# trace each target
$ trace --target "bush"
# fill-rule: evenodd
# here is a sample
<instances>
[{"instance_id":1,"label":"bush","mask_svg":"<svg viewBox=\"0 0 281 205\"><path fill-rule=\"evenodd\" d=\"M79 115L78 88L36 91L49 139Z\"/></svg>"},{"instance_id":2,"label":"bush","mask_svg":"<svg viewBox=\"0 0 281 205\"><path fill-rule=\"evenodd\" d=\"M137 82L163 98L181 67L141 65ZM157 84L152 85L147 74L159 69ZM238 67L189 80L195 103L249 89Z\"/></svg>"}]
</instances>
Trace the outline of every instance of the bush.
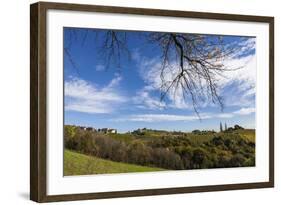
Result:
<instances>
[{"instance_id":1,"label":"bush","mask_svg":"<svg viewBox=\"0 0 281 205\"><path fill-rule=\"evenodd\" d=\"M229 162L229 166L232 167L239 167L243 166L246 160L243 155L239 154L235 154L230 160Z\"/></svg>"},{"instance_id":2,"label":"bush","mask_svg":"<svg viewBox=\"0 0 281 205\"><path fill-rule=\"evenodd\" d=\"M138 141L134 141L133 143L129 145L127 154L128 156L128 161L129 163L133 163L143 165L149 165L149 164L151 161L151 149L144 145L144 143Z\"/></svg>"},{"instance_id":3,"label":"bush","mask_svg":"<svg viewBox=\"0 0 281 205\"><path fill-rule=\"evenodd\" d=\"M152 152L152 160L153 164L159 167L170 169L182 169L184 168L183 164L179 155L167 149L163 148L154 148Z\"/></svg>"},{"instance_id":4,"label":"bush","mask_svg":"<svg viewBox=\"0 0 281 205\"><path fill-rule=\"evenodd\" d=\"M206 168L207 162L207 153L204 149L200 148L198 148L193 151L192 160L194 165L192 166L195 168Z\"/></svg>"}]
</instances>

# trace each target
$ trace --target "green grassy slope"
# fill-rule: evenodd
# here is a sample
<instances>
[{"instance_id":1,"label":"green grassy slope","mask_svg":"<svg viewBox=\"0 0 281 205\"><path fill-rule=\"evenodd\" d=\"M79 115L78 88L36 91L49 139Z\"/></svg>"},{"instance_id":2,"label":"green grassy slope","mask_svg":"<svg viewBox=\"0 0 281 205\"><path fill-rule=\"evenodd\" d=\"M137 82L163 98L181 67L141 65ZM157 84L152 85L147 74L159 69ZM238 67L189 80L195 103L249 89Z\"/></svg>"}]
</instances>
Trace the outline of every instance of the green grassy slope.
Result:
<instances>
[{"instance_id":1,"label":"green grassy slope","mask_svg":"<svg viewBox=\"0 0 281 205\"><path fill-rule=\"evenodd\" d=\"M65 176L74 175L86 175L95 174L118 173L141 172L156 171L158 171L165 170L160 168L148 167L136 165L110 161L111 160L106 160L99 158L86 155L74 152L69 150L65 150L64 153L64 174Z\"/></svg>"}]
</instances>

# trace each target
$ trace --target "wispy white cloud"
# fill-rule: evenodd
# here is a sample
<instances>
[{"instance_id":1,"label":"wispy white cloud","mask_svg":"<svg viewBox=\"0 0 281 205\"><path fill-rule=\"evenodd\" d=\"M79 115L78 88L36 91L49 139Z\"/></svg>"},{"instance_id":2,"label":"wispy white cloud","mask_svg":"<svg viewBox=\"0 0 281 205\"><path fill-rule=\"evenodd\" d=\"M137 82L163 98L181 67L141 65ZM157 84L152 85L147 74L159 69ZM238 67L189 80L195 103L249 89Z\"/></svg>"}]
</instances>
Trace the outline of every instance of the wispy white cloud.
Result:
<instances>
[{"instance_id":1,"label":"wispy white cloud","mask_svg":"<svg viewBox=\"0 0 281 205\"><path fill-rule=\"evenodd\" d=\"M241 108L241 109L234 112L235 114L242 115L247 115L255 112L255 108L251 107L247 108Z\"/></svg>"},{"instance_id":2,"label":"wispy white cloud","mask_svg":"<svg viewBox=\"0 0 281 205\"><path fill-rule=\"evenodd\" d=\"M160 122L171 121L169 122L176 121L192 121L198 119L198 117L193 115L181 115L163 114L139 114L137 115L132 115L121 118L113 119L113 121L117 121L120 122L124 121L143 122ZM204 116L203 119L207 119L211 117L209 116Z\"/></svg>"},{"instance_id":3,"label":"wispy white cloud","mask_svg":"<svg viewBox=\"0 0 281 205\"><path fill-rule=\"evenodd\" d=\"M152 86L146 86L141 90L137 91L137 95L132 98L134 104L139 108L147 109L151 109L153 110L157 109L161 110L162 109L166 106L165 102L160 101L160 98L155 97L151 95L150 91L154 89L150 87Z\"/></svg>"},{"instance_id":4,"label":"wispy white cloud","mask_svg":"<svg viewBox=\"0 0 281 205\"><path fill-rule=\"evenodd\" d=\"M242 47L236 54L236 55L226 59L222 63L227 70L221 75L215 75L215 81L219 88L218 91L224 100L225 107L232 106L237 106L241 107L246 106L254 106L255 102L256 84L256 59L255 52L248 52L250 51L254 51L255 47L255 38L250 38L246 41L242 41L243 45L238 45ZM172 81L173 77L180 67L175 63L171 63L165 73L161 73L161 66L160 59L158 58L149 59L140 55L140 53L136 51L133 56L140 69L140 75L146 84L146 87L152 88L149 90L142 89L138 92L136 94L139 100L143 96L143 101L138 101L143 103L142 107L150 109L153 108L157 109L157 106L151 106L150 100L153 99L153 104L158 104L154 101L161 98L155 98L155 92L161 92L162 86L161 88L162 83L161 74L167 82ZM163 106L178 109L187 109L192 110L193 108L191 99L184 99L183 97L181 88L180 87L176 90L171 89L166 96L166 102L162 104ZM212 102L206 98L204 89L199 98L203 100L199 106L203 108L208 106L212 106ZM201 85L205 85L204 79L200 81ZM242 55L246 53L248 55Z\"/></svg>"},{"instance_id":5,"label":"wispy white cloud","mask_svg":"<svg viewBox=\"0 0 281 205\"><path fill-rule=\"evenodd\" d=\"M72 78L65 82L65 109L69 111L74 111L88 113L112 113L118 105L126 101L126 97L121 94L116 88L121 80L121 76L117 76L111 80L105 87L99 88L93 84L82 79L78 78Z\"/></svg>"},{"instance_id":6,"label":"wispy white cloud","mask_svg":"<svg viewBox=\"0 0 281 205\"><path fill-rule=\"evenodd\" d=\"M248 38L246 41L245 39L242 41L235 41L229 46L234 46L238 48L239 48L239 50L235 52L233 56L231 57L235 58L239 58L243 56L247 56L250 55L255 52L256 44L256 39L254 38Z\"/></svg>"},{"instance_id":7,"label":"wispy white cloud","mask_svg":"<svg viewBox=\"0 0 281 205\"><path fill-rule=\"evenodd\" d=\"M104 71L105 70L105 66L103 65L98 64L96 67L96 71Z\"/></svg>"},{"instance_id":8,"label":"wispy white cloud","mask_svg":"<svg viewBox=\"0 0 281 205\"><path fill-rule=\"evenodd\" d=\"M219 94L223 97L225 106L237 106L241 107L246 106L255 106L256 82L256 60L255 49L256 45L255 38L249 38L248 40L244 41L239 45L241 48L236 54L233 58L224 59L226 60L223 63L227 70L223 74L217 76L217 83L219 87ZM232 70L232 69L240 68L236 70Z\"/></svg>"},{"instance_id":9,"label":"wispy white cloud","mask_svg":"<svg viewBox=\"0 0 281 205\"><path fill-rule=\"evenodd\" d=\"M136 95L139 99L144 92L146 96L150 97L143 100L143 107L151 109L152 107L147 102L153 100L154 104L158 105L158 106L154 106L156 110L159 108L159 103L161 108L166 107L166 108L187 109L192 108L192 105L183 99L181 87L176 90L175 91L172 87L168 93L167 91L166 98L164 98L168 100L160 102L160 91L163 91L161 75L165 77L166 81L172 81L173 77L178 71L179 67L172 63L170 66L169 72L161 73L161 59L157 58L150 59L142 57L138 53L133 55L138 57L134 58L137 62L139 67L139 71L140 75L146 84L146 86L137 92ZM155 93L159 93L156 97Z\"/></svg>"},{"instance_id":10,"label":"wispy white cloud","mask_svg":"<svg viewBox=\"0 0 281 205\"><path fill-rule=\"evenodd\" d=\"M186 121L192 121L199 120L198 116L196 115L184 115L164 114L137 114L135 115L131 115L120 117L121 118L112 119L113 121L122 122L128 121L137 122L165 122ZM242 108L242 109L235 111L227 113L219 113L221 114L213 113L202 113L200 114L200 118L201 120L210 119L220 119L231 118L243 115L248 115L256 111L255 110L254 108Z\"/></svg>"},{"instance_id":11,"label":"wispy white cloud","mask_svg":"<svg viewBox=\"0 0 281 205\"><path fill-rule=\"evenodd\" d=\"M211 115L215 118L231 118L235 116L233 113L220 113L218 114L213 115L215 114Z\"/></svg>"}]
</instances>

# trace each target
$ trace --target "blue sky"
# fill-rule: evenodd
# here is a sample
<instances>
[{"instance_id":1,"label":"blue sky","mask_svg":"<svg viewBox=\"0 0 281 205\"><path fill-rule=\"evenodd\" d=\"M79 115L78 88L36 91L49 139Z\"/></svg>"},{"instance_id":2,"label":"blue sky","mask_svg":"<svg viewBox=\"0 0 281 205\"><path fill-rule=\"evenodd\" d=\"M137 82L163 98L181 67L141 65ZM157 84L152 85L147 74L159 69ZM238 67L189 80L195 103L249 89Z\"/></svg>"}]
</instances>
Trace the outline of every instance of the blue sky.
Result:
<instances>
[{"instance_id":1,"label":"blue sky","mask_svg":"<svg viewBox=\"0 0 281 205\"><path fill-rule=\"evenodd\" d=\"M130 54L129 60L123 52L119 68L117 63L110 63L107 67L101 51L101 39L105 31L92 29L74 29L64 28L64 46L67 50L64 54L64 80L65 94L64 98L65 124L69 124L89 126L100 128L104 127L115 128L120 132L131 131L143 127L155 129L189 131L196 129L218 130L220 121L230 126L237 124L249 128L255 128L255 96L256 74L255 38L235 37L225 37L225 42L234 47L243 44L243 48L230 58L224 59L223 65L228 68L244 68L225 72L223 76L216 76L219 94L223 97L224 107L222 112L219 106L207 101L200 103L200 120L194 111L191 100L183 100L182 96L175 93L167 95L165 101L160 101L160 76L159 72L160 60L160 51L158 47L151 44L144 38L140 37L140 32L128 32L127 43ZM210 36L210 41L214 37Z\"/></svg>"}]
</instances>

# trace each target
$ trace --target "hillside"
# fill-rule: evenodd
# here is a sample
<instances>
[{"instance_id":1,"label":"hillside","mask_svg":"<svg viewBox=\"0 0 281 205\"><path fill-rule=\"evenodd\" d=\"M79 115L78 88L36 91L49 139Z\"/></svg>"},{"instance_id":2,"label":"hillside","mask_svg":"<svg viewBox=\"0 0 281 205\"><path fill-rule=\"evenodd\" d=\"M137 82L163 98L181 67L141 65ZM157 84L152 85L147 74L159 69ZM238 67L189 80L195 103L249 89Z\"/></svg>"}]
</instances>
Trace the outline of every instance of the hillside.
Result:
<instances>
[{"instance_id":1,"label":"hillside","mask_svg":"<svg viewBox=\"0 0 281 205\"><path fill-rule=\"evenodd\" d=\"M251 142L255 142L255 130L253 129L243 129L245 130L241 130L237 131L240 135L241 136L246 140L250 141Z\"/></svg>"},{"instance_id":2,"label":"hillside","mask_svg":"<svg viewBox=\"0 0 281 205\"><path fill-rule=\"evenodd\" d=\"M64 174L65 176L76 175L86 175L95 174L118 173L140 172L159 171L164 170L165 169L158 168L148 167L118 162L114 162L109 160L102 159L95 157L82 154L68 150L64 150Z\"/></svg>"},{"instance_id":3,"label":"hillside","mask_svg":"<svg viewBox=\"0 0 281 205\"><path fill-rule=\"evenodd\" d=\"M86 154L89 158L83 160L73 156L66 160L66 168L70 174L114 173L129 172L156 171L155 167L171 170L218 168L255 166L255 129L234 128L219 132L204 130L194 130L191 132L169 131L145 129L139 129L135 131L126 133L104 133L82 130L73 126L65 126L65 148ZM111 164L114 162L119 164Z\"/></svg>"}]
</instances>

